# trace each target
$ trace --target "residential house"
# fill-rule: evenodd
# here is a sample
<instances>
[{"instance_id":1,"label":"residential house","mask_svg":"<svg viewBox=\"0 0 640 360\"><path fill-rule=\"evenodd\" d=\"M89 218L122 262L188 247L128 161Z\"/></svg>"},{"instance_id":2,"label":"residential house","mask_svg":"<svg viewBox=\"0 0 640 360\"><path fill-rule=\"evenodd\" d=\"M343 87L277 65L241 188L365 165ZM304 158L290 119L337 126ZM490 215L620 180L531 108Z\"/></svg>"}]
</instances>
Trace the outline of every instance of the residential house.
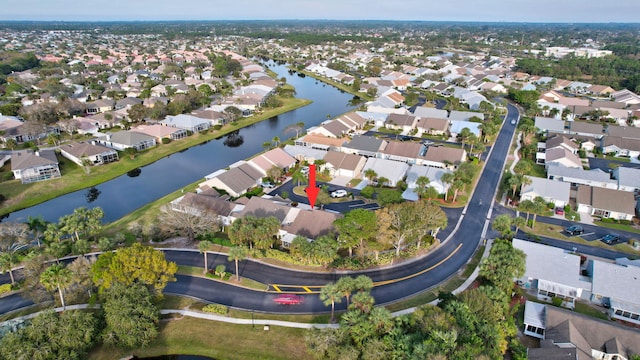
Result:
<instances>
[{"instance_id":1,"label":"residential house","mask_svg":"<svg viewBox=\"0 0 640 360\"><path fill-rule=\"evenodd\" d=\"M15 179L19 179L24 184L62 177L59 167L59 163L54 150L43 150L34 152L27 150L25 151L11 152L11 169Z\"/></svg>"},{"instance_id":2,"label":"residential house","mask_svg":"<svg viewBox=\"0 0 640 360\"><path fill-rule=\"evenodd\" d=\"M359 155L340 152L332 151L328 151L323 159L325 162L324 169L328 169L331 176L334 177L341 176L351 178L359 178L366 162L366 158Z\"/></svg>"},{"instance_id":3,"label":"residential house","mask_svg":"<svg viewBox=\"0 0 640 360\"><path fill-rule=\"evenodd\" d=\"M331 120L326 122L319 126L313 127L307 130L308 134L312 134L319 135L327 137L336 138L342 138L348 133L350 129L343 123L339 121L335 120Z\"/></svg>"},{"instance_id":4,"label":"residential house","mask_svg":"<svg viewBox=\"0 0 640 360\"><path fill-rule=\"evenodd\" d=\"M280 169L285 173L296 165L296 159L280 148L275 148L256 156L247 162L265 176L268 174L270 169L274 167Z\"/></svg>"},{"instance_id":5,"label":"residential house","mask_svg":"<svg viewBox=\"0 0 640 360\"><path fill-rule=\"evenodd\" d=\"M97 138L96 142L113 149L121 151L127 148L133 148L139 151L154 147L157 143L155 137L132 131L122 131L114 133L108 133L105 137Z\"/></svg>"},{"instance_id":6,"label":"residential house","mask_svg":"<svg viewBox=\"0 0 640 360\"><path fill-rule=\"evenodd\" d=\"M573 154L577 154L578 150L580 146L565 136L561 135L553 135L549 137L545 143L545 148L547 151L551 149L560 148L565 149Z\"/></svg>"},{"instance_id":7,"label":"residential house","mask_svg":"<svg viewBox=\"0 0 640 360\"><path fill-rule=\"evenodd\" d=\"M229 217L237 204L232 202L228 201L228 196L222 196L214 189L205 186L205 190L197 193L193 193L189 192L170 202L172 210L199 216L203 216L207 215L216 218L223 226L227 226L231 225L231 220Z\"/></svg>"},{"instance_id":8,"label":"residential house","mask_svg":"<svg viewBox=\"0 0 640 360\"><path fill-rule=\"evenodd\" d=\"M258 185L263 178L263 174L246 162L242 161L231 165L230 170L219 170L206 176L204 182L199 184L200 188L205 185L218 190L222 190L234 198L242 196L244 194L250 189Z\"/></svg>"},{"instance_id":9,"label":"residential house","mask_svg":"<svg viewBox=\"0 0 640 360\"><path fill-rule=\"evenodd\" d=\"M526 357L530 360L547 360L551 359L584 360L600 359L617 360L629 359L640 352L640 344L637 340L640 335L638 330L575 312L548 305L527 301L525 305L524 334L542 339L538 348L528 348Z\"/></svg>"},{"instance_id":10,"label":"residential house","mask_svg":"<svg viewBox=\"0 0 640 360\"><path fill-rule=\"evenodd\" d=\"M117 161L119 159L117 151L104 146L86 142L74 142L61 145L59 148L61 155L79 165L80 166L85 166L84 159L88 160L91 165L98 165L105 164Z\"/></svg>"},{"instance_id":11,"label":"residential house","mask_svg":"<svg viewBox=\"0 0 640 360\"><path fill-rule=\"evenodd\" d=\"M424 165L448 169L455 169L458 165L466 160L467 156L466 150L459 148L454 148L442 146L429 146L423 158L422 164Z\"/></svg>"},{"instance_id":12,"label":"residential house","mask_svg":"<svg viewBox=\"0 0 640 360\"><path fill-rule=\"evenodd\" d=\"M572 168L563 166L558 163L547 165L547 179L567 183L574 187L581 185L586 185L611 189L618 189L617 181L611 178L609 173L597 168L589 170L586 170L582 168Z\"/></svg>"},{"instance_id":13,"label":"residential house","mask_svg":"<svg viewBox=\"0 0 640 360\"><path fill-rule=\"evenodd\" d=\"M419 134L439 135L443 135L448 134L450 123L446 118L420 117L416 123L416 127L418 130Z\"/></svg>"},{"instance_id":14,"label":"residential house","mask_svg":"<svg viewBox=\"0 0 640 360\"><path fill-rule=\"evenodd\" d=\"M23 126L24 123L21 120L14 116L10 116L0 115L0 138L4 144L11 139L17 143L21 143L35 139L33 136L27 133Z\"/></svg>"},{"instance_id":15,"label":"residential house","mask_svg":"<svg viewBox=\"0 0 640 360\"><path fill-rule=\"evenodd\" d=\"M602 153L607 154L611 154L617 157L626 157L633 158L637 159L640 154L640 139L628 138L609 136L604 136L601 141L601 147Z\"/></svg>"},{"instance_id":16,"label":"residential house","mask_svg":"<svg viewBox=\"0 0 640 360\"><path fill-rule=\"evenodd\" d=\"M617 182L617 190L623 191L632 192L636 194L640 193L640 169L633 168L621 166L613 169L612 174L613 179Z\"/></svg>"},{"instance_id":17,"label":"residential house","mask_svg":"<svg viewBox=\"0 0 640 360\"><path fill-rule=\"evenodd\" d=\"M110 99L100 99L95 101L86 103L86 113L89 115L95 114L102 113L114 110L115 106L115 101Z\"/></svg>"},{"instance_id":18,"label":"residential house","mask_svg":"<svg viewBox=\"0 0 640 360\"><path fill-rule=\"evenodd\" d=\"M362 135L356 135L349 142L342 144L342 151L348 153L355 154L367 157L375 157L388 145L388 141L370 136Z\"/></svg>"},{"instance_id":19,"label":"residential house","mask_svg":"<svg viewBox=\"0 0 640 360\"><path fill-rule=\"evenodd\" d=\"M587 92L595 95L602 96L608 96L612 94L615 90L609 86L603 85L593 85L587 88Z\"/></svg>"},{"instance_id":20,"label":"residential house","mask_svg":"<svg viewBox=\"0 0 640 360\"><path fill-rule=\"evenodd\" d=\"M565 131L565 124L564 120L557 119L553 118L543 117L535 117L534 123L539 132L546 134L552 132L561 133Z\"/></svg>"},{"instance_id":21,"label":"residential house","mask_svg":"<svg viewBox=\"0 0 640 360\"><path fill-rule=\"evenodd\" d=\"M464 128L466 128L477 137L480 137L482 132L481 129L481 123L467 121L461 120L451 120L450 122L449 133L452 138L456 138L461 133Z\"/></svg>"},{"instance_id":22,"label":"residential house","mask_svg":"<svg viewBox=\"0 0 640 360\"><path fill-rule=\"evenodd\" d=\"M334 234L336 230L333 223L343 215L331 212L314 210L304 210L300 209L297 213L293 221L282 225L280 236L281 243L284 248L288 248L293 240L297 236L302 236L306 238L310 241L325 235Z\"/></svg>"},{"instance_id":23,"label":"residential house","mask_svg":"<svg viewBox=\"0 0 640 360\"><path fill-rule=\"evenodd\" d=\"M290 201L285 200L279 201L279 199L270 199L254 196L249 199L245 205L238 213L233 215L235 219L251 216L258 218L274 217L277 218L281 225L286 225L292 223L297 215L301 210L290 205Z\"/></svg>"},{"instance_id":24,"label":"residential house","mask_svg":"<svg viewBox=\"0 0 640 360\"><path fill-rule=\"evenodd\" d=\"M546 203L552 203L557 207L563 208L565 205L569 204L571 183L565 182L560 182L544 178L525 176L530 182L529 184L523 184L521 191L521 201L528 200L533 201L536 197L540 197L544 199Z\"/></svg>"},{"instance_id":25,"label":"residential house","mask_svg":"<svg viewBox=\"0 0 640 360\"><path fill-rule=\"evenodd\" d=\"M342 115L336 118L336 120L342 123L350 129L350 131L353 131L361 129L366 125L367 121L364 117L357 113L358 112L353 111Z\"/></svg>"},{"instance_id":26,"label":"residential house","mask_svg":"<svg viewBox=\"0 0 640 360\"><path fill-rule=\"evenodd\" d=\"M187 130L165 126L158 124L154 124L150 125L139 125L131 129L131 131L140 133L152 136L156 139L156 143L161 143L163 139L178 140L183 138L188 137Z\"/></svg>"},{"instance_id":27,"label":"residential house","mask_svg":"<svg viewBox=\"0 0 640 360\"><path fill-rule=\"evenodd\" d=\"M579 212L584 212L594 216L605 218L610 218L620 220L631 220L635 215L635 210L636 202L633 193L624 191L595 187L584 185L579 185L577 191L576 202Z\"/></svg>"},{"instance_id":28,"label":"residential house","mask_svg":"<svg viewBox=\"0 0 640 360\"><path fill-rule=\"evenodd\" d=\"M484 121L484 114L479 112L457 111L455 111L455 110L450 112L449 117L448 117L450 121L469 121L473 118L477 118L480 120Z\"/></svg>"},{"instance_id":29,"label":"residential house","mask_svg":"<svg viewBox=\"0 0 640 360\"><path fill-rule=\"evenodd\" d=\"M631 105L640 104L640 96L627 89L623 89L623 90L616 91L611 94L611 96L614 100L615 102L619 102L623 103L627 105Z\"/></svg>"},{"instance_id":30,"label":"residential house","mask_svg":"<svg viewBox=\"0 0 640 360\"><path fill-rule=\"evenodd\" d=\"M598 123L590 123L579 121L571 121L570 124L569 129L564 131L568 134L593 137L597 139L601 139L603 135L603 125Z\"/></svg>"},{"instance_id":31,"label":"residential house","mask_svg":"<svg viewBox=\"0 0 640 360\"><path fill-rule=\"evenodd\" d=\"M404 162L411 164L414 164L421 161L418 158L426 152L426 146L416 142L410 142L390 141L385 148L378 153L379 158L387 159Z\"/></svg>"},{"instance_id":32,"label":"residential house","mask_svg":"<svg viewBox=\"0 0 640 360\"><path fill-rule=\"evenodd\" d=\"M414 116L422 118L435 118L446 119L448 118L448 114L447 110L438 109L433 107L417 106L414 112Z\"/></svg>"},{"instance_id":33,"label":"residential house","mask_svg":"<svg viewBox=\"0 0 640 360\"><path fill-rule=\"evenodd\" d=\"M370 157L367 160L362 172L364 177L365 172L370 169L374 171L377 175L377 178L384 178L388 180L386 185L392 187L397 186L398 181L403 179L409 169L409 165L405 163L391 160Z\"/></svg>"},{"instance_id":34,"label":"residential house","mask_svg":"<svg viewBox=\"0 0 640 360\"><path fill-rule=\"evenodd\" d=\"M389 114L389 115L385 124L387 128L400 130L404 133L408 133L416 127L416 123L417 119L415 116L408 114Z\"/></svg>"},{"instance_id":35,"label":"residential house","mask_svg":"<svg viewBox=\"0 0 640 360\"><path fill-rule=\"evenodd\" d=\"M317 160L322 160L328 152L324 150L320 150L298 145L285 145L283 149L285 152L300 162L305 161L309 163L313 163Z\"/></svg>"},{"instance_id":36,"label":"residential house","mask_svg":"<svg viewBox=\"0 0 640 360\"><path fill-rule=\"evenodd\" d=\"M610 124L607 128L607 134L608 136L625 138L636 139L640 140L640 128L633 126L619 126Z\"/></svg>"},{"instance_id":37,"label":"residential house","mask_svg":"<svg viewBox=\"0 0 640 360\"><path fill-rule=\"evenodd\" d=\"M640 325L640 268L635 266L627 266L594 260L590 260L587 267L587 271L592 278L591 301L598 304L604 305L609 308L609 315L613 318Z\"/></svg>"},{"instance_id":38,"label":"residential house","mask_svg":"<svg viewBox=\"0 0 640 360\"><path fill-rule=\"evenodd\" d=\"M115 102L115 110L126 109L130 109L133 105L140 104L140 106L143 102L142 100L134 97L126 97Z\"/></svg>"},{"instance_id":39,"label":"residential house","mask_svg":"<svg viewBox=\"0 0 640 360\"><path fill-rule=\"evenodd\" d=\"M226 115L218 111L210 110L195 110L190 114L196 117L203 119L207 119L212 125L226 125L227 121Z\"/></svg>"},{"instance_id":40,"label":"residential house","mask_svg":"<svg viewBox=\"0 0 640 360\"><path fill-rule=\"evenodd\" d=\"M526 256L526 266L524 275L516 280L519 285L529 291L533 291L539 300L549 301L556 296L563 300L563 306L574 309L576 299L588 300L589 292L591 288L590 280L581 273L580 256L563 249L514 238L512 242L514 248L523 252Z\"/></svg>"},{"instance_id":41,"label":"residential house","mask_svg":"<svg viewBox=\"0 0 640 360\"><path fill-rule=\"evenodd\" d=\"M550 149L546 149L544 153L536 153L536 159L538 164L544 164L546 168L553 164L558 164L566 167L577 168L583 168L582 160L574 153L567 149L563 147L557 147Z\"/></svg>"},{"instance_id":42,"label":"residential house","mask_svg":"<svg viewBox=\"0 0 640 360\"><path fill-rule=\"evenodd\" d=\"M447 188L446 184L443 183L441 179L444 174L453 172L451 170L429 166L412 165L407 172L405 181L407 185L407 189L403 192L402 197L407 200L413 201L417 201L419 198L415 191L417 179L420 177L425 177L430 180L429 185L435 189L439 195L446 192Z\"/></svg>"},{"instance_id":43,"label":"residential house","mask_svg":"<svg viewBox=\"0 0 640 360\"><path fill-rule=\"evenodd\" d=\"M167 116L165 120L160 121L160 124L172 127L186 130L194 133L207 130L212 126L212 122L208 119L200 118L192 115L186 114L180 114L173 116Z\"/></svg>"},{"instance_id":44,"label":"residential house","mask_svg":"<svg viewBox=\"0 0 640 360\"><path fill-rule=\"evenodd\" d=\"M325 151L330 150L340 151L345 141L343 138L339 139L331 137L327 137L322 135L308 134L301 138L295 140L295 144L298 145Z\"/></svg>"}]
</instances>

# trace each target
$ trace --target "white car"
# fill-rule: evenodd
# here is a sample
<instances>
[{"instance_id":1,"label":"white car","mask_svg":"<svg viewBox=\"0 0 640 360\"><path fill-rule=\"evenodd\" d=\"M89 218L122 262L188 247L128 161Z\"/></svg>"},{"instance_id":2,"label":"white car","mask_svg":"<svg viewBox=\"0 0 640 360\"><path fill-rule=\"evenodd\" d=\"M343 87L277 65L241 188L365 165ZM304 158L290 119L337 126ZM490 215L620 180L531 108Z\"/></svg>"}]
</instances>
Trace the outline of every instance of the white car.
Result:
<instances>
[{"instance_id":1,"label":"white car","mask_svg":"<svg viewBox=\"0 0 640 360\"><path fill-rule=\"evenodd\" d=\"M511 122L512 125L515 125L516 124L516 120L514 119L512 119Z\"/></svg>"},{"instance_id":2,"label":"white car","mask_svg":"<svg viewBox=\"0 0 640 360\"><path fill-rule=\"evenodd\" d=\"M340 198L346 196L348 194L346 190L341 189L339 190L338 190L331 192L330 196L333 198Z\"/></svg>"}]
</instances>

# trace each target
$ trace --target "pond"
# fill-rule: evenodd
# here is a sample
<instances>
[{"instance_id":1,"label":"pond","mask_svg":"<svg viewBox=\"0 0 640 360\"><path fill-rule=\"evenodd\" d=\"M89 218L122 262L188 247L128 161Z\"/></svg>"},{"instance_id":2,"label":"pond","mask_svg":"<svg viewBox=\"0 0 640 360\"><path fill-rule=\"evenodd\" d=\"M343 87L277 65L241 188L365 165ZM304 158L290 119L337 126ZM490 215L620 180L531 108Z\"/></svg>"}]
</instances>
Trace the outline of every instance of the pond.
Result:
<instances>
[{"instance_id":1,"label":"pond","mask_svg":"<svg viewBox=\"0 0 640 360\"><path fill-rule=\"evenodd\" d=\"M81 207L101 207L105 212L104 222L112 222L141 207L200 179L206 175L263 151L262 144L277 136L281 139L287 139L295 136L294 132L285 130L289 126L302 121L307 129L327 120L327 116L334 117L354 109L353 96L309 77L301 77L288 71L286 66L269 61L264 64L278 74L278 78L284 77L288 83L295 87L297 97L312 100L310 105L271 118L239 130L220 139L212 140L166 157L151 164L94 187L78 191L8 215L8 221L25 222L29 216L35 217L41 216L47 221L56 222L63 216L72 213L74 209Z\"/></svg>"}]
</instances>

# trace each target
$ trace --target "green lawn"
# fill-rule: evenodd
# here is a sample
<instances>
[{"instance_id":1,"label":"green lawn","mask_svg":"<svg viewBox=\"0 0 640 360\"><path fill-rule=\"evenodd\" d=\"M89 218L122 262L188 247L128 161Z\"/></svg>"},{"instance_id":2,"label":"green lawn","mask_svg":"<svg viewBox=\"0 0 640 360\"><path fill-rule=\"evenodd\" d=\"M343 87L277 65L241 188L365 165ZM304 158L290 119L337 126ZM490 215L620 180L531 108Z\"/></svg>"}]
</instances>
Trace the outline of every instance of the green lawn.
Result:
<instances>
[{"instance_id":1,"label":"green lawn","mask_svg":"<svg viewBox=\"0 0 640 360\"><path fill-rule=\"evenodd\" d=\"M0 216L41 203L68 193L87 188L100 184L140 167L147 165L167 156L213 139L218 138L236 130L267 119L276 115L291 111L309 104L310 100L282 98L284 105L279 108L265 111L259 114L239 120L234 124L225 125L221 130L204 133L196 133L189 137L166 144L161 144L152 149L139 153L132 159L122 154L119 161L103 166L92 167L89 175L85 174L82 168L60 156L61 164L62 178L28 184L21 184L19 180L14 180L1 182L1 194L7 197L0 208Z\"/></svg>"},{"instance_id":2,"label":"green lawn","mask_svg":"<svg viewBox=\"0 0 640 360\"><path fill-rule=\"evenodd\" d=\"M139 350L125 350L100 346L93 350L89 355L89 359L98 360L117 360L129 355L149 357L173 354L186 354L212 357L218 359L302 359L309 358L304 345L304 329L290 328L271 326L268 331L263 330L263 326L237 325L185 317L165 320L161 323L159 336L150 346Z\"/></svg>"}]
</instances>

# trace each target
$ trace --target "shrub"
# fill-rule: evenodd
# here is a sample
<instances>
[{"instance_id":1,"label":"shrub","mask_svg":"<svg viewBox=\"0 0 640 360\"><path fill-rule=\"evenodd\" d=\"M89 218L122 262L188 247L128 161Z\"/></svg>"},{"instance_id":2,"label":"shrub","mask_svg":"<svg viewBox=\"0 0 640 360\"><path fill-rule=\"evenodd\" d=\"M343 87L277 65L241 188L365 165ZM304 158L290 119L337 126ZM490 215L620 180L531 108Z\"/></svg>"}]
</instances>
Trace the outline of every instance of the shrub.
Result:
<instances>
[{"instance_id":1,"label":"shrub","mask_svg":"<svg viewBox=\"0 0 640 360\"><path fill-rule=\"evenodd\" d=\"M4 294L10 292L12 289L12 287L10 283L8 283L0 285L0 294Z\"/></svg>"},{"instance_id":2,"label":"shrub","mask_svg":"<svg viewBox=\"0 0 640 360\"><path fill-rule=\"evenodd\" d=\"M222 125L218 124L219 125L214 125L213 128L215 130L220 130L222 127Z\"/></svg>"},{"instance_id":3,"label":"shrub","mask_svg":"<svg viewBox=\"0 0 640 360\"><path fill-rule=\"evenodd\" d=\"M284 199L288 199L289 197L289 192L285 190L286 191L282 191L281 193L281 197Z\"/></svg>"},{"instance_id":4,"label":"shrub","mask_svg":"<svg viewBox=\"0 0 640 360\"><path fill-rule=\"evenodd\" d=\"M603 218L602 217L601 222L606 223L614 223L614 220L610 218Z\"/></svg>"},{"instance_id":5,"label":"shrub","mask_svg":"<svg viewBox=\"0 0 640 360\"><path fill-rule=\"evenodd\" d=\"M375 193L375 189L372 187L368 185L361 190L361 194L363 197L371 199L374 195Z\"/></svg>"},{"instance_id":6,"label":"shrub","mask_svg":"<svg viewBox=\"0 0 640 360\"><path fill-rule=\"evenodd\" d=\"M204 306L202 310L204 312L208 313L212 313L222 315L227 315L228 313L228 309L226 306L218 304L209 304L205 306Z\"/></svg>"},{"instance_id":7,"label":"shrub","mask_svg":"<svg viewBox=\"0 0 640 360\"><path fill-rule=\"evenodd\" d=\"M557 307L561 306L563 301L562 298L553 296L555 297L552 297L552 304Z\"/></svg>"},{"instance_id":8,"label":"shrub","mask_svg":"<svg viewBox=\"0 0 640 360\"><path fill-rule=\"evenodd\" d=\"M171 141L171 139L169 138L162 138L162 143L165 144L169 144Z\"/></svg>"}]
</instances>

